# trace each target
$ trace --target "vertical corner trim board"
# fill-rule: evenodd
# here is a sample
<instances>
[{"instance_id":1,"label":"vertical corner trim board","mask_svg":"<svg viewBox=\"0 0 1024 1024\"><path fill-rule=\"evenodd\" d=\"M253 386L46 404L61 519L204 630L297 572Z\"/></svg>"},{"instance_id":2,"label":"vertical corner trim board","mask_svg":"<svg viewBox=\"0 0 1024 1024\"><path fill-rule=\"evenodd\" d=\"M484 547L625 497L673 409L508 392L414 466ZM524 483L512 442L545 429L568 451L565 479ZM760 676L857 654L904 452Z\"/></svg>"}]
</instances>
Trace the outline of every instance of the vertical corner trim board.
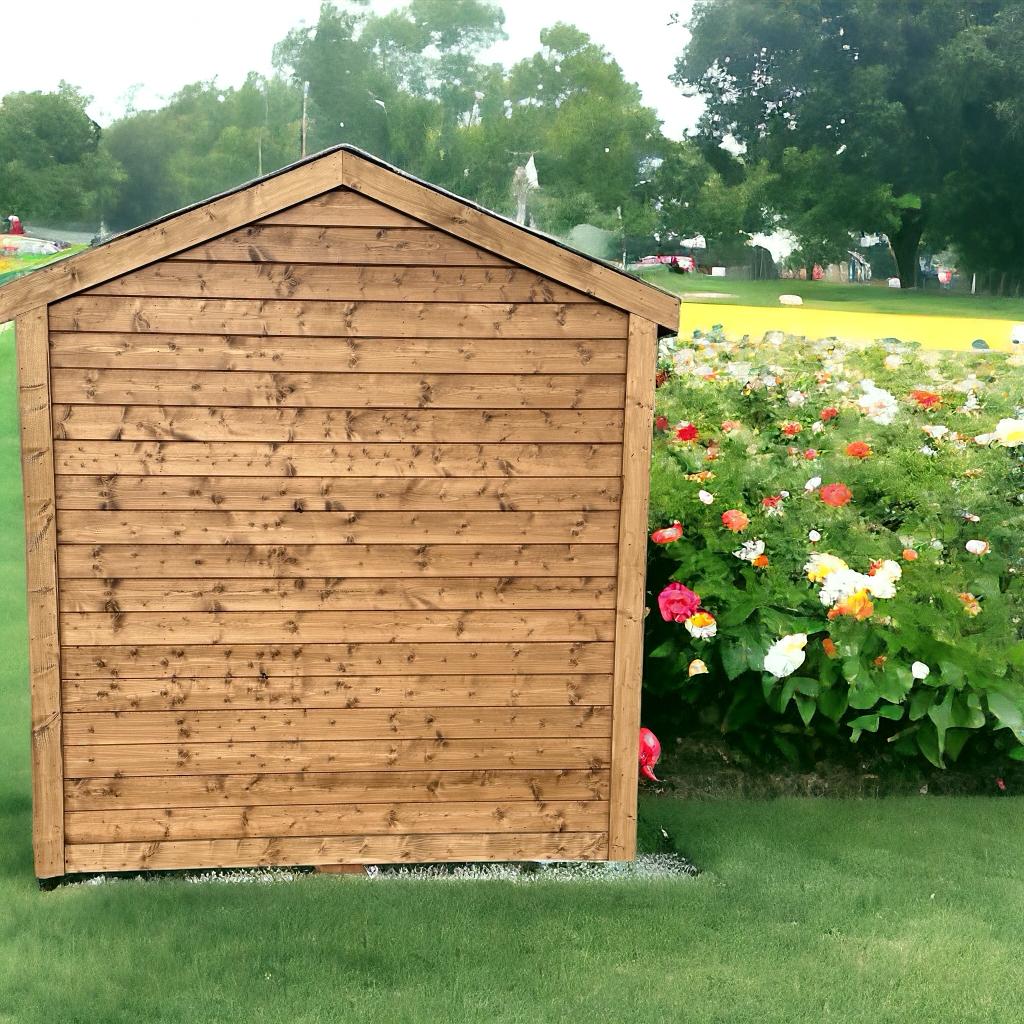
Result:
<instances>
[{"instance_id":1,"label":"vertical corner trim board","mask_svg":"<svg viewBox=\"0 0 1024 1024\"><path fill-rule=\"evenodd\" d=\"M18 316L15 323L18 373L18 391L25 521L31 711L31 740L34 862L37 877L44 878L65 874L59 648L57 607L55 487L50 404L47 306L39 306Z\"/></svg>"},{"instance_id":2,"label":"vertical corner trim board","mask_svg":"<svg viewBox=\"0 0 1024 1024\"><path fill-rule=\"evenodd\" d=\"M657 348L657 324L635 315L630 315L622 460L623 474L618 555L610 803L609 860L631 860L636 853L638 764L637 747L640 716L649 482L654 385Z\"/></svg>"}]
</instances>

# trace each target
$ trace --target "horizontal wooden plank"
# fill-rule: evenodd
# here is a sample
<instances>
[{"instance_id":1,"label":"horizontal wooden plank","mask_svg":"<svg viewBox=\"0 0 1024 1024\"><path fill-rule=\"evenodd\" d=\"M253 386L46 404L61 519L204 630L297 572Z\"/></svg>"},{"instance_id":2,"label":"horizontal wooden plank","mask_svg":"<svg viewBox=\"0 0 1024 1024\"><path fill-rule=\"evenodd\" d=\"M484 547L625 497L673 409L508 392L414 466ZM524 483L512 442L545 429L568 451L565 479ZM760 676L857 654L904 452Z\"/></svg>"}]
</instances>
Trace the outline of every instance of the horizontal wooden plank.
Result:
<instances>
[{"instance_id":1,"label":"horizontal wooden plank","mask_svg":"<svg viewBox=\"0 0 1024 1024\"><path fill-rule=\"evenodd\" d=\"M618 477L302 477L148 476L130 475L56 476L57 509L134 510L294 510L299 512L361 510L451 511L492 510L512 511L574 509L586 511L617 509L622 480Z\"/></svg>"},{"instance_id":2,"label":"horizontal wooden plank","mask_svg":"<svg viewBox=\"0 0 1024 1024\"><path fill-rule=\"evenodd\" d=\"M359 772L133 777L100 777L66 780L64 795L66 811L183 807L196 808L291 806L345 803L374 804L400 802L429 802L435 806L473 800L532 802L563 800L607 801L609 780L607 770L503 770L494 771L382 772Z\"/></svg>"},{"instance_id":3,"label":"horizontal wooden plank","mask_svg":"<svg viewBox=\"0 0 1024 1024\"><path fill-rule=\"evenodd\" d=\"M446 707L490 707L606 705L611 703L611 675L573 673L560 675L456 674L427 675L275 677L257 676L224 676L212 678L110 679L65 679L62 683L62 706L65 714L94 711L137 711L283 708Z\"/></svg>"},{"instance_id":4,"label":"horizontal wooden plank","mask_svg":"<svg viewBox=\"0 0 1024 1024\"><path fill-rule=\"evenodd\" d=\"M114 578L169 577L206 579L224 576L249 578L338 577L390 578L429 577L608 576L616 572L616 545L608 545L362 545L192 545L106 545L58 545L58 565L60 578Z\"/></svg>"},{"instance_id":5,"label":"horizontal wooden plank","mask_svg":"<svg viewBox=\"0 0 1024 1024\"><path fill-rule=\"evenodd\" d=\"M608 804L600 801L508 802L499 803L479 800L460 803L432 803L309 804L298 808L288 805L241 807L189 808L139 809L68 812L65 819L65 835L68 843L144 842L232 838L458 834L463 833L567 833L605 830L608 826Z\"/></svg>"},{"instance_id":6,"label":"horizontal wooden plank","mask_svg":"<svg viewBox=\"0 0 1024 1024\"><path fill-rule=\"evenodd\" d=\"M52 407L53 433L57 439L304 442L522 442L621 442L623 418L622 410L516 409L475 410L471 409L347 409L210 407L127 405L61 405Z\"/></svg>"},{"instance_id":7,"label":"horizontal wooden plank","mask_svg":"<svg viewBox=\"0 0 1024 1024\"><path fill-rule=\"evenodd\" d=\"M429 675L471 673L562 674L611 672L613 644L607 643L515 643L492 641L484 643L372 644L337 643L324 645L283 644L239 644L221 647L191 643L175 645L136 647L125 645L106 648L63 646L61 664L66 679L100 679L118 683L125 679L173 680L191 677L261 677L269 680L321 676L372 676L402 673Z\"/></svg>"},{"instance_id":8,"label":"horizontal wooden plank","mask_svg":"<svg viewBox=\"0 0 1024 1024\"><path fill-rule=\"evenodd\" d=\"M596 303L433 303L362 301L348 302L321 300L146 298L78 295L50 306L50 329L54 331L101 331L149 333L272 335L385 338L480 338L497 340L521 338L625 338L629 318L619 310Z\"/></svg>"},{"instance_id":9,"label":"horizontal wooden plank","mask_svg":"<svg viewBox=\"0 0 1024 1024\"><path fill-rule=\"evenodd\" d=\"M556 641L608 641L614 637L614 611L545 610L541 611L416 611L378 611L210 612L181 613L167 612L62 613L59 618L62 643L72 645L160 644L177 641L198 644L226 644L277 643L329 644L340 640L350 643L458 642L478 643L499 638L509 641L537 642Z\"/></svg>"},{"instance_id":10,"label":"horizontal wooden plank","mask_svg":"<svg viewBox=\"0 0 1024 1024\"><path fill-rule=\"evenodd\" d=\"M424 444L339 442L329 443L303 442L265 443L250 442L136 441L55 441L54 446L55 472L60 475L108 475L117 474L174 476L211 475L271 477L317 476L412 477L610 476L619 473L621 466L621 445L609 444Z\"/></svg>"},{"instance_id":11,"label":"horizontal wooden plank","mask_svg":"<svg viewBox=\"0 0 1024 1024\"><path fill-rule=\"evenodd\" d=\"M614 608L616 587L614 577L515 577L424 579L313 578L264 581L232 578L211 580L169 579L69 579L61 582L59 599L62 612L197 611L352 610L429 609L489 609Z\"/></svg>"},{"instance_id":12,"label":"horizontal wooden plank","mask_svg":"<svg viewBox=\"0 0 1024 1024\"><path fill-rule=\"evenodd\" d=\"M308 372L439 373L611 373L624 374L626 341L618 338L568 339L271 337L242 335L91 333L55 332L50 334L51 366L55 367Z\"/></svg>"},{"instance_id":13,"label":"horizontal wooden plank","mask_svg":"<svg viewBox=\"0 0 1024 1024\"><path fill-rule=\"evenodd\" d=\"M501 253L508 258L656 322L674 333L678 330L680 299L643 282L494 216L491 212L410 178L355 152L348 152L345 157L343 170L345 186L473 243Z\"/></svg>"},{"instance_id":14,"label":"horizontal wooden plank","mask_svg":"<svg viewBox=\"0 0 1024 1024\"><path fill-rule=\"evenodd\" d=\"M514 708L476 707L306 709L95 712L82 712L67 716L64 746L195 743L236 743L276 741L458 739L565 737L610 737L611 710L606 706L581 705L572 707Z\"/></svg>"},{"instance_id":15,"label":"horizontal wooden plank","mask_svg":"<svg viewBox=\"0 0 1024 1024\"><path fill-rule=\"evenodd\" d=\"M90 290L88 294L105 295L230 298L320 299L349 301L544 302L593 302L593 298L536 273L519 267L467 266L364 266L337 264L237 263L196 260L176 260L155 263Z\"/></svg>"},{"instance_id":16,"label":"horizontal wooden plank","mask_svg":"<svg viewBox=\"0 0 1024 1024\"><path fill-rule=\"evenodd\" d=\"M617 542L618 513L614 511L583 512L569 511L420 511L416 512L374 511L193 511L183 512L65 510L58 518L58 543L205 544L380 544L439 543L448 544L591 543L608 544Z\"/></svg>"},{"instance_id":17,"label":"horizontal wooden plank","mask_svg":"<svg viewBox=\"0 0 1024 1024\"><path fill-rule=\"evenodd\" d=\"M50 375L53 403L268 407L321 407L379 409L622 409L625 382L620 375L575 374L551 375L482 374L250 373L240 374L229 371L161 371L55 368Z\"/></svg>"},{"instance_id":18,"label":"horizontal wooden plank","mask_svg":"<svg viewBox=\"0 0 1024 1024\"><path fill-rule=\"evenodd\" d=\"M393 207L376 202L348 189L335 189L294 205L260 220L261 224L293 224L315 226L397 226L413 228L425 228L429 226L402 213Z\"/></svg>"},{"instance_id":19,"label":"horizontal wooden plank","mask_svg":"<svg viewBox=\"0 0 1024 1024\"><path fill-rule=\"evenodd\" d=\"M120 774L126 776L157 775L166 776L245 773L367 771L391 769L462 769L607 768L611 741L605 738L499 739L471 739L308 741L284 741L278 742L138 744L67 746L64 751L64 771L67 778Z\"/></svg>"},{"instance_id":20,"label":"horizontal wooden plank","mask_svg":"<svg viewBox=\"0 0 1024 1024\"><path fill-rule=\"evenodd\" d=\"M508 262L488 251L466 243L445 232L429 229L397 227L328 227L255 224L235 230L176 254L171 259L227 261L254 263L337 263L361 265L489 266L509 266Z\"/></svg>"},{"instance_id":21,"label":"horizontal wooden plank","mask_svg":"<svg viewBox=\"0 0 1024 1024\"><path fill-rule=\"evenodd\" d=\"M72 873L143 870L172 870L207 867L285 866L351 863L410 863L456 861L577 860L600 860L607 856L607 831L527 834L469 834L450 836L389 836L173 841L136 843L77 844L67 847L66 871Z\"/></svg>"}]
</instances>

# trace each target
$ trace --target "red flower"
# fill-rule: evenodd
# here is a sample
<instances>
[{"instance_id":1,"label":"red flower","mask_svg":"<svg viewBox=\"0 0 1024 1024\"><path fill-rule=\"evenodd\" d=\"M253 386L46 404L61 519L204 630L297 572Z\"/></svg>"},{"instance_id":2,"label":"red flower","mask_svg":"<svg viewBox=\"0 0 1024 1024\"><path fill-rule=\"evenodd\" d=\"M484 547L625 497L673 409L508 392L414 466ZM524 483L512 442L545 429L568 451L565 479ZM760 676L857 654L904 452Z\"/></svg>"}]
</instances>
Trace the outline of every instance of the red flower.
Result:
<instances>
[{"instance_id":1,"label":"red flower","mask_svg":"<svg viewBox=\"0 0 1024 1024\"><path fill-rule=\"evenodd\" d=\"M820 414L820 418L822 422L827 422L835 418L839 415L838 409L834 407L825 407Z\"/></svg>"},{"instance_id":2,"label":"red flower","mask_svg":"<svg viewBox=\"0 0 1024 1024\"><path fill-rule=\"evenodd\" d=\"M942 398L939 394L925 390L917 389L910 392L910 398L917 403L920 408L930 409L935 407L942 403Z\"/></svg>"},{"instance_id":3,"label":"red flower","mask_svg":"<svg viewBox=\"0 0 1024 1024\"><path fill-rule=\"evenodd\" d=\"M854 441L847 445L846 450L846 455L859 459L866 459L872 455L872 450L868 444L862 441Z\"/></svg>"},{"instance_id":4,"label":"red flower","mask_svg":"<svg viewBox=\"0 0 1024 1024\"><path fill-rule=\"evenodd\" d=\"M822 501L829 506L836 508L842 507L850 502L853 496L851 491L845 484L839 483L824 485L819 492Z\"/></svg>"},{"instance_id":5,"label":"red flower","mask_svg":"<svg viewBox=\"0 0 1024 1024\"><path fill-rule=\"evenodd\" d=\"M670 373L666 370L658 370L656 374L655 383L656 388L660 388L668 379Z\"/></svg>"},{"instance_id":6,"label":"red flower","mask_svg":"<svg viewBox=\"0 0 1024 1024\"><path fill-rule=\"evenodd\" d=\"M817 450L812 448L807 448L803 454L804 459L809 461L813 461L817 458L819 454Z\"/></svg>"},{"instance_id":7,"label":"red flower","mask_svg":"<svg viewBox=\"0 0 1024 1024\"><path fill-rule=\"evenodd\" d=\"M740 532L749 526L749 517L740 510L732 509L722 513L722 522L725 527L733 532Z\"/></svg>"},{"instance_id":8,"label":"red flower","mask_svg":"<svg viewBox=\"0 0 1024 1024\"><path fill-rule=\"evenodd\" d=\"M691 423L684 423L679 426L676 432L675 436L677 440L685 442L690 442L698 439L699 433L696 427Z\"/></svg>"},{"instance_id":9,"label":"red flower","mask_svg":"<svg viewBox=\"0 0 1024 1024\"><path fill-rule=\"evenodd\" d=\"M773 495L771 496L767 496L762 499L762 506L767 509L777 508L781 505L783 500L780 495Z\"/></svg>"},{"instance_id":10,"label":"red flower","mask_svg":"<svg viewBox=\"0 0 1024 1024\"><path fill-rule=\"evenodd\" d=\"M793 421L787 421L782 424L780 428L782 435L789 437L793 437L800 433L802 429L802 427L800 423Z\"/></svg>"},{"instance_id":11,"label":"red flower","mask_svg":"<svg viewBox=\"0 0 1024 1024\"><path fill-rule=\"evenodd\" d=\"M656 418L655 423L656 429L664 431L668 429L669 423L668 418L662 415Z\"/></svg>"},{"instance_id":12,"label":"red flower","mask_svg":"<svg viewBox=\"0 0 1024 1024\"><path fill-rule=\"evenodd\" d=\"M668 527L659 529L652 532L651 537L652 542L659 544L667 544L680 539L683 533L683 528L680 522L676 520Z\"/></svg>"},{"instance_id":13,"label":"red flower","mask_svg":"<svg viewBox=\"0 0 1024 1024\"><path fill-rule=\"evenodd\" d=\"M659 610L664 620L668 622L674 621L682 623L696 613L700 606L700 596L679 582L669 582L661 592L658 597Z\"/></svg>"}]
</instances>

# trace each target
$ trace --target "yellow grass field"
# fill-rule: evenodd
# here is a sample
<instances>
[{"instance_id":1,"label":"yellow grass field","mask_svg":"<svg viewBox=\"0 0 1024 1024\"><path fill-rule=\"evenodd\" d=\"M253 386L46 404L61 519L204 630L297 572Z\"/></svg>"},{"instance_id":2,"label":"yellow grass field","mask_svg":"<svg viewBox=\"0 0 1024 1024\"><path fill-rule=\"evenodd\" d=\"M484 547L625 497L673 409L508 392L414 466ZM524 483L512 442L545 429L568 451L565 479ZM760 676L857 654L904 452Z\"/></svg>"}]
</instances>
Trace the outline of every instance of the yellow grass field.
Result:
<instances>
[{"instance_id":1,"label":"yellow grass field","mask_svg":"<svg viewBox=\"0 0 1024 1024\"><path fill-rule=\"evenodd\" d=\"M739 338L745 335L763 335L766 331L778 330L790 334L817 338L834 336L857 342L868 342L887 337L916 342L929 349L968 350L976 339L984 339L993 351L1008 351L1012 348L1011 331L1018 321L987 318L844 311L804 307L782 307L734 305L717 302L697 302L684 300L681 308L680 333L686 337L695 329L707 329L716 324L721 324L729 338Z\"/></svg>"}]
</instances>

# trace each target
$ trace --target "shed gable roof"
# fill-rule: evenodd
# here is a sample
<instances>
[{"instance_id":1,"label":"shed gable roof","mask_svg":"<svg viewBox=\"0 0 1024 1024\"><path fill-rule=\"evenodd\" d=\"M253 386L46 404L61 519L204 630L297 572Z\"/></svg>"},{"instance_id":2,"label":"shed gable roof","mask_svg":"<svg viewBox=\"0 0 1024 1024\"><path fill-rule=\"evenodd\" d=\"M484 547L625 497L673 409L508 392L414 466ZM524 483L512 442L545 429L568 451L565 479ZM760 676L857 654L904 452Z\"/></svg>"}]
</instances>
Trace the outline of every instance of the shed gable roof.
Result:
<instances>
[{"instance_id":1,"label":"shed gable roof","mask_svg":"<svg viewBox=\"0 0 1024 1024\"><path fill-rule=\"evenodd\" d=\"M450 234L570 286L597 299L655 322L663 333L676 333L679 321L679 298L539 233L416 178L352 146L342 145L315 155L238 188L135 229L90 250L48 266L0 288L0 322L107 281L336 188L343 186L397 209Z\"/></svg>"}]
</instances>

